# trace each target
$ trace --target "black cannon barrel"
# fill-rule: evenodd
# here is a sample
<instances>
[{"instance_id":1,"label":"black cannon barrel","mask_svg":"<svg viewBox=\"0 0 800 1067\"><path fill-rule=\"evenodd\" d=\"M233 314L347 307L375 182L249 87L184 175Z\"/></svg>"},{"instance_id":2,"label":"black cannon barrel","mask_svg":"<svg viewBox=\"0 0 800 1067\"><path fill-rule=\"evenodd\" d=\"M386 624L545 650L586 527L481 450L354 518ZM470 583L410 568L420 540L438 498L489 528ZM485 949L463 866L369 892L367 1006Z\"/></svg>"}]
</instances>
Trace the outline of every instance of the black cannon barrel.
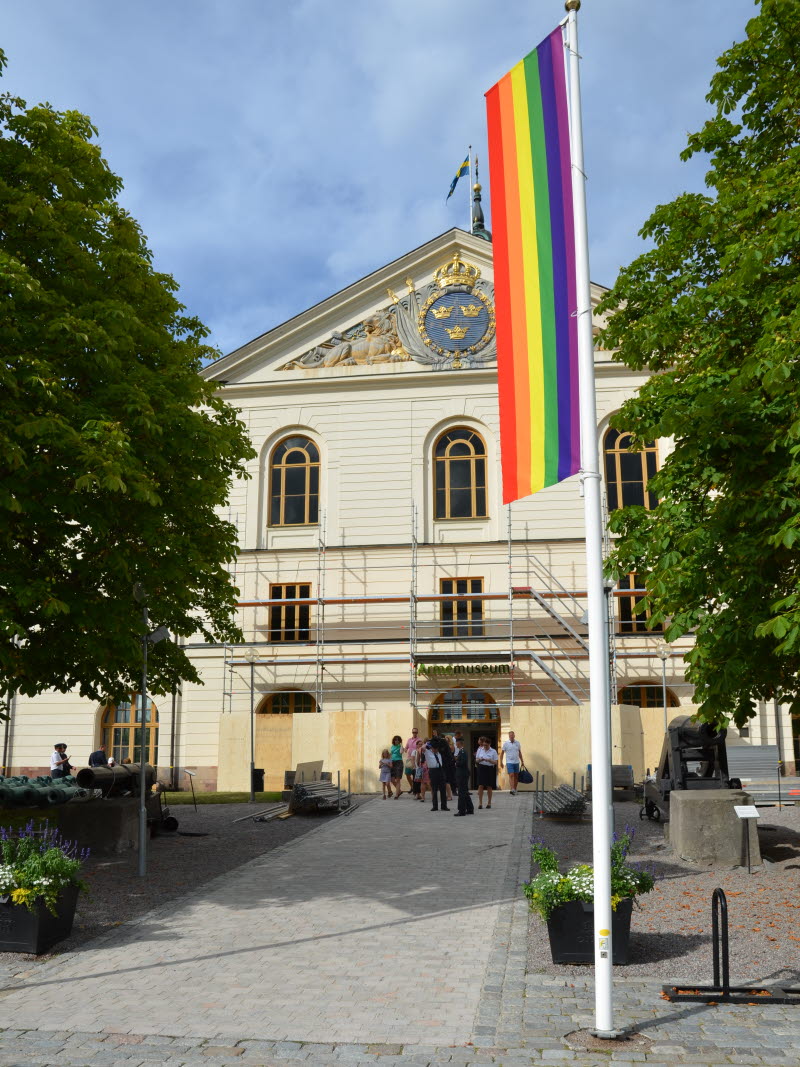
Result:
<instances>
[{"instance_id":1,"label":"black cannon barrel","mask_svg":"<svg viewBox=\"0 0 800 1067\"><path fill-rule=\"evenodd\" d=\"M676 738L681 748L701 748L711 746L718 746L724 744L728 731L724 728L718 729L708 723L693 721L691 715L675 716L670 722L668 729Z\"/></svg>"},{"instance_id":2,"label":"black cannon barrel","mask_svg":"<svg viewBox=\"0 0 800 1067\"><path fill-rule=\"evenodd\" d=\"M87 788L101 789L104 796L120 795L124 793L138 793L140 788L139 783L141 768L139 764L125 764L112 767L104 767L84 768L78 771L76 778L78 785ZM148 763L145 767L145 785L148 792L155 781L155 769Z\"/></svg>"}]
</instances>

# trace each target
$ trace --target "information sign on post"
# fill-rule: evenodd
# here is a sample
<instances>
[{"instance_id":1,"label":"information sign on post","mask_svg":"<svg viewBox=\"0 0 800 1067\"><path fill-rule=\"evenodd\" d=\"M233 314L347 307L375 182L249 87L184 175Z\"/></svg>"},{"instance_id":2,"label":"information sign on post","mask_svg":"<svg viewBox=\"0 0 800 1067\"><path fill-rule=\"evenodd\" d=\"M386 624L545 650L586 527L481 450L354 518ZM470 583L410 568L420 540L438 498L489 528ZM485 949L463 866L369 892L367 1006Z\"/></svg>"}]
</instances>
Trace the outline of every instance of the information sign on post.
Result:
<instances>
[{"instance_id":1,"label":"information sign on post","mask_svg":"<svg viewBox=\"0 0 800 1067\"><path fill-rule=\"evenodd\" d=\"M751 874L750 839L750 832L748 820L760 818L760 814L755 805L734 805L734 809L739 819L744 821L744 828L746 843L746 852L747 858L748 874Z\"/></svg>"}]
</instances>

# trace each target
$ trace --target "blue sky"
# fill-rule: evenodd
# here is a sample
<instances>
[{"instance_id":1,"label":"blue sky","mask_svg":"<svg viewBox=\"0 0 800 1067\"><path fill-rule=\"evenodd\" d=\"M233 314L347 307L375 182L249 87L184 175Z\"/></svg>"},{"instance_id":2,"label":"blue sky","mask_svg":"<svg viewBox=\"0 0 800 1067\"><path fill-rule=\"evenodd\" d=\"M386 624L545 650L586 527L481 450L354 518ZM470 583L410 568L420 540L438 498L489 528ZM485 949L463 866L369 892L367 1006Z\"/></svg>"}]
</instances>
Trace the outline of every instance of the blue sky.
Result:
<instances>
[{"instance_id":1,"label":"blue sky","mask_svg":"<svg viewBox=\"0 0 800 1067\"><path fill-rule=\"evenodd\" d=\"M97 0L7 0L0 35L9 62L2 86L32 103L47 100L59 109L75 108L92 116L107 160L126 183L121 200L144 228L158 269L177 278L183 302L210 327L214 344L229 351L438 234L468 220L465 180L446 205L449 184L470 143L485 162L485 91L554 27L564 14L562 3L549 0L146 0L124 5ZM710 110L704 99L718 54L744 36L745 23L757 10L751 0L678 0L647 4L639 0L585 0L579 18L592 280L606 285L644 247L636 232L655 205L703 184L703 161L679 162L687 133L698 129ZM488 169L483 165L484 205L488 216Z\"/></svg>"}]
</instances>

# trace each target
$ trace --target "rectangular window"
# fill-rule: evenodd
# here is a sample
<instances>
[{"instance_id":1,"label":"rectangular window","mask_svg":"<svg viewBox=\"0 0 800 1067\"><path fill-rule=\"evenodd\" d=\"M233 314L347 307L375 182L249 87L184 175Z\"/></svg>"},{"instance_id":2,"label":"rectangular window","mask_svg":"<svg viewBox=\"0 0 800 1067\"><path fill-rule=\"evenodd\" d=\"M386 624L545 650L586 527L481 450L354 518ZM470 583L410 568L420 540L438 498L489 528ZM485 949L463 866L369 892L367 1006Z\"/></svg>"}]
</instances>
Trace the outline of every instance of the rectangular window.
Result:
<instances>
[{"instance_id":1,"label":"rectangular window","mask_svg":"<svg viewBox=\"0 0 800 1067\"><path fill-rule=\"evenodd\" d=\"M648 610L637 612L636 608L643 599L643 593L633 594L627 596L623 595L617 597L618 633L635 633L660 632L664 629L660 625L652 628L648 627L648 621L650 614ZM619 590L645 589L645 580L643 575L631 573L619 581Z\"/></svg>"},{"instance_id":2,"label":"rectangular window","mask_svg":"<svg viewBox=\"0 0 800 1067\"><path fill-rule=\"evenodd\" d=\"M271 605L269 609L269 640L274 642L295 641L306 642L310 640L310 604L299 604L295 601L311 598L311 587L310 583L294 583L290 584L270 584L270 600L283 600L287 603Z\"/></svg>"},{"instance_id":3,"label":"rectangular window","mask_svg":"<svg viewBox=\"0 0 800 1067\"><path fill-rule=\"evenodd\" d=\"M484 636L483 619L483 601L479 599L469 599L470 596L483 593L483 578L456 578L454 579L440 579L440 594L456 596L460 599L441 601L440 606L441 637L451 637Z\"/></svg>"}]
</instances>

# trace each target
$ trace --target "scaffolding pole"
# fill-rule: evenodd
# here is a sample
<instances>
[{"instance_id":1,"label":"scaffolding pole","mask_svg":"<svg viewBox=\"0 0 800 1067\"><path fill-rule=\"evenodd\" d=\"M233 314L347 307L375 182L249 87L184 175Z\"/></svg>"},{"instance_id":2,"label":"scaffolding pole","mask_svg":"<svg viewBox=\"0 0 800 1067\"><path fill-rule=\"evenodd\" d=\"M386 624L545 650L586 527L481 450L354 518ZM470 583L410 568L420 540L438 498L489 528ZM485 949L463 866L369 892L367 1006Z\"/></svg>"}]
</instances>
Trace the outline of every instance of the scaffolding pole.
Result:
<instances>
[{"instance_id":1,"label":"scaffolding pole","mask_svg":"<svg viewBox=\"0 0 800 1067\"><path fill-rule=\"evenodd\" d=\"M514 596L512 532L512 510L510 502L507 507L508 568L508 602L509 632L508 636L509 658L511 666L511 707L514 707L514 681L515 666L514 653L514 628L513 624L514 614Z\"/></svg>"}]
</instances>

